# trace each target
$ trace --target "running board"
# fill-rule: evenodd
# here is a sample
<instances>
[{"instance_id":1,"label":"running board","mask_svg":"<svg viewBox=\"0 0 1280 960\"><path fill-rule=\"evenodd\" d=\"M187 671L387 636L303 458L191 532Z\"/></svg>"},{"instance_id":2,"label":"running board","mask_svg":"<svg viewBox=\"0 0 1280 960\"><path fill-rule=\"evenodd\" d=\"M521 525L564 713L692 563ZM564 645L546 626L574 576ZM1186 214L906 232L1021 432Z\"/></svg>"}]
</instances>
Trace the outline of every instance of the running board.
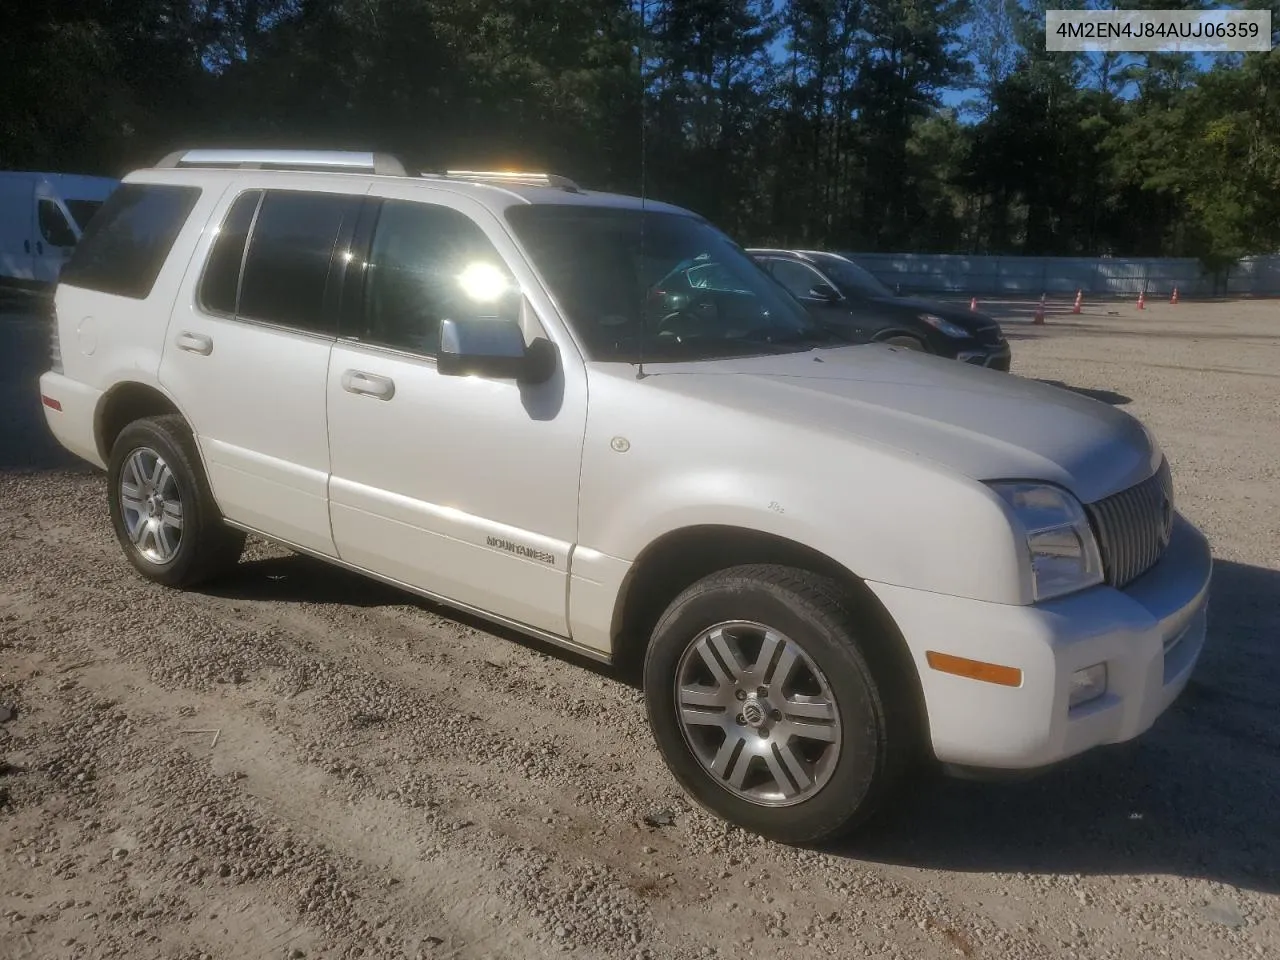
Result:
<instances>
[{"instance_id":1,"label":"running board","mask_svg":"<svg viewBox=\"0 0 1280 960\"><path fill-rule=\"evenodd\" d=\"M376 573L342 560L296 544L247 525L223 518L225 524L240 531L260 537L298 553L418 596L422 598L507 628L607 666L614 664L611 655L589 647L570 639L432 592Z\"/></svg>"}]
</instances>

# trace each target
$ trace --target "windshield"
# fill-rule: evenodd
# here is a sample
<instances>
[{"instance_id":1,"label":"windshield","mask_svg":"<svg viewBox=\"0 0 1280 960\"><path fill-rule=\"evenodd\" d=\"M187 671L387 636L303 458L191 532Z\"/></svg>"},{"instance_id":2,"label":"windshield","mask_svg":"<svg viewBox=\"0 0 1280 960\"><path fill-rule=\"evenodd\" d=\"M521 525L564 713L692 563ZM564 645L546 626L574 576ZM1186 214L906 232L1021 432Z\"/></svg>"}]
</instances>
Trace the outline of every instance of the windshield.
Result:
<instances>
[{"instance_id":1,"label":"windshield","mask_svg":"<svg viewBox=\"0 0 1280 960\"><path fill-rule=\"evenodd\" d=\"M694 360L804 350L839 339L819 325L733 241L706 222L687 215L589 206L536 204L509 208L507 217L592 360L635 362Z\"/></svg>"},{"instance_id":2,"label":"windshield","mask_svg":"<svg viewBox=\"0 0 1280 960\"><path fill-rule=\"evenodd\" d=\"M846 294L856 291L868 296L885 297L893 296L892 291L867 270L846 259L833 256L823 256L815 258L822 269L841 289Z\"/></svg>"}]
</instances>

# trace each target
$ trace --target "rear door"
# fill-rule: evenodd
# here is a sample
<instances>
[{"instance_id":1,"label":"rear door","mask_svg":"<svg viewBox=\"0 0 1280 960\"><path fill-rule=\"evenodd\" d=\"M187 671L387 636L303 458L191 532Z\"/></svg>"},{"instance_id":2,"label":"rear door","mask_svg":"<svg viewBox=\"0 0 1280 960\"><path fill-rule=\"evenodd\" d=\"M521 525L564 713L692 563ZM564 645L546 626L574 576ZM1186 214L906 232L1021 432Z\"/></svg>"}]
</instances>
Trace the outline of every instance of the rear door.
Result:
<instances>
[{"instance_id":1,"label":"rear door","mask_svg":"<svg viewBox=\"0 0 1280 960\"><path fill-rule=\"evenodd\" d=\"M213 219L221 225L190 268L199 273L190 302L179 304L170 325L161 368L161 380L181 404L201 444L215 498L227 518L316 553L336 555L329 525L327 494L329 464L325 388L329 357L335 337L343 258L361 202L360 196L308 186L291 189L233 189L223 201L224 214Z\"/></svg>"}]
</instances>

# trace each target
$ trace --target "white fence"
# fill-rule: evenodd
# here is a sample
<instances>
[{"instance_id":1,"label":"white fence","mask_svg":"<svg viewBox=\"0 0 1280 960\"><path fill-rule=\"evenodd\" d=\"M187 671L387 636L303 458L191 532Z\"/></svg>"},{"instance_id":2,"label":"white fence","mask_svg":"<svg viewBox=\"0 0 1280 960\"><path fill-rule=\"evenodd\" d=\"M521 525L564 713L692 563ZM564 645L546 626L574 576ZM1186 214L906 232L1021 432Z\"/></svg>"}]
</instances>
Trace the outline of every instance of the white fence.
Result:
<instances>
[{"instance_id":1,"label":"white fence","mask_svg":"<svg viewBox=\"0 0 1280 960\"><path fill-rule=\"evenodd\" d=\"M1198 297L1219 296L1280 296L1280 255L1246 258L1215 274L1204 270L1198 260L1165 258L1090 258L847 253L890 287L908 293L983 295L1073 295L1078 289L1091 296L1135 297L1144 290L1149 297L1169 296L1176 286L1180 296Z\"/></svg>"}]
</instances>

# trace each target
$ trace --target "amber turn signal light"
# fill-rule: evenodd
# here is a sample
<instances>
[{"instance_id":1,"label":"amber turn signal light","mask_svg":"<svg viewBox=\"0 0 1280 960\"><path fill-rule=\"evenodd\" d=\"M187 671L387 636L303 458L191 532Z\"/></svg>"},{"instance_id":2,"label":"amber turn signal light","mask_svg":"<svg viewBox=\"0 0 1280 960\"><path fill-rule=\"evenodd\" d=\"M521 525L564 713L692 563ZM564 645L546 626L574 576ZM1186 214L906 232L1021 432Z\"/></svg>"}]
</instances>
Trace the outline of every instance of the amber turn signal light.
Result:
<instances>
[{"instance_id":1,"label":"amber turn signal light","mask_svg":"<svg viewBox=\"0 0 1280 960\"><path fill-rule=\"evenodd\" d=\"M1013 687L1022 686L1022 671L1018 668L969 659L929 650L926 655L929 666L934 670L994 684Z\"/></svg>"}]
</instances>

